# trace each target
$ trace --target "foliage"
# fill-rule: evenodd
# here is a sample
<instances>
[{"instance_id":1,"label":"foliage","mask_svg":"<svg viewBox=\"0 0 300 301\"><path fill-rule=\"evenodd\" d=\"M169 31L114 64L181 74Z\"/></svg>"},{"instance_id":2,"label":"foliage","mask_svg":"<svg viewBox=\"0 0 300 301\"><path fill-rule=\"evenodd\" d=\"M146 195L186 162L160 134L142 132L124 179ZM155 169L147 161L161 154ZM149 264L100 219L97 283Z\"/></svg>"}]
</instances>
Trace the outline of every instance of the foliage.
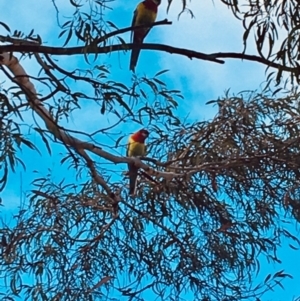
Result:
<instances>
[{"instance_id":1,"label":"foliage","mask_svg":"<svg viewBox=\"0 0 300 301\"><path fill-rule=\"evenodd\" d=\"M244 45L244 52L247 52L247 44L251 45L254 39L257 52L260 57L269 61L269 66L272 66L272 63L278 63L282 66L275 71L270 69L269 74L268 83L271 84L274 78L278 83L284 80L299 83L299 44L300 40L299 21L299 2L295 0L290 1L286 0L278 0L258 1L248 0L244 1L230 0L221 0L232 12L235 17L242 22L244 29L243 39ZM188 8L188 1L182 0L182 12L189 12L193 17L193 13ZM290 79L283 76L283 72L287 66L289 70ZM168 8L176 1L170 0Z\"/></svg>"},{"instance_id":2,"label":"foliage","mask_svg":"<svg viewBox=\"0 0 300 301\"><path fill-rule=\"evenodd\" d=\"M74 170L75 177L56 183L50 175L34 179L25 205L15 216L15 225L3 224L0 265L3 287L0 293L2 300L14 300L17 296L25 300L131 300L147 300L149 295L162 300L260 300L265 292L282 284L283 279L292 277L283 271L270 274L260 283L256 277L261 268L261 260L279 263L277 251L284 240L288 240L292 249L299 249L300 240L287 227L300 219L299 190L298 186L300 154L299 143L299 92L295 87L280 94L248 92L233 95L226 93L222 98L207 102L219 108L216 116L210 121L183 122L177 114L178 103L182 98L180 91L171 89L164 82L169 73L162 71L153 76L133 76L130 84L115 80L108 66L90 61L89 50L96 44L110 45L114 40L104 38L115 25L104 19L107 1L69 1L75 11L72 19L61 26L60 37L64 37L63 47L75 43L87 46L79 67L73 68L56 61L48 54L23 54L41 69L39 76L29 76L30 80L44 90L40 99L57 125L56 129L46 128L39 120L29 119L26 113L36 108L29 101L28 91L18 85L3 67L2 72L13 82L9 88L2 88L0 109L1 123L0 141L1 189L4 189L9 173L15 170L17 163L28 166L19 150L25 146L40 152L29 133L37 133L51 156L53 145L61 144L64 153L60 163ZM294 42L297 38L295 5L278 2L250 3L250 10L243 12L236 2L225 2L238 17L243 17L246 30L244 37L245 44L252 28L257 27L256 41L259 54L263 57L264 42L269 39L268 59L279 60L284 67L297 66ZM124 188L126 179L115 166L120 162L93 157L92 164L82 156L81 150L58 139L57 129L92 143L100 149L109 149L116 154L123 138L122 130L129 122L139 127L147 123L153 138L148 146L148 157L142 160L148 165L150 178L141 173L137 198L130 198ZM94 113L114 121L111 126L89 133L64 126L74 114L81 113L87 103L92 104ZM276 26L270 16L274 10L279 25L283 23L289 35L276 55L272 57L276 38ZM13 32L6 40L22 39L42 43L42 38L31 33ZM114 193L109 195L105 186L100 184L95 175L95 170L105 181ZM114 144L107 147L105 136L114 137ZM90 8L90 14L86 13L86 6ZM293 71L290 76L299 76ZM1 23L8 31L10 27ZM283 9L289 4L290 10Z\"/></svg>"}]
</instances>

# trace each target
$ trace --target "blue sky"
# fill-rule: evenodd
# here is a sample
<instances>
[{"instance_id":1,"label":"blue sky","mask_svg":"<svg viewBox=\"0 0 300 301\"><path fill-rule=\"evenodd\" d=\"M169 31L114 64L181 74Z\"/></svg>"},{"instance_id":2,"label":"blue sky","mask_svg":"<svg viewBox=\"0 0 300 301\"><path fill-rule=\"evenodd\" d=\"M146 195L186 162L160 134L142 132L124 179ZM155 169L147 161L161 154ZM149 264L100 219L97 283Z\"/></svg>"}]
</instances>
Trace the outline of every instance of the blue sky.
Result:
<instances>
[{"instance_id":1,"label":"blue sky","mask_svg":"<svg viewBox=\"0 0 300 301\"><path fill-rule=\"evenodd\" d=\"M228 59L224 65L198 60L191 60L187 58L163 52L142 51L139 60L136 70L138 74L152 76L159 71L166 69L171 70L162 77L168 84L170 88L180 89L185 99L180 102L178 112L184 116L188 115L191 120L207 120L213 117L217 111L211 106L206 106L205 102L223 95L226 90L236 93L242 90L260 90L261 84L265 78L265 67L257 63ZM166 14L167 1L163 1L158 14L158 20L167 19L174 23L170 26L154 27L147 37L147 43L159 43L192 49L205 53L218 52L242 52L243 48L242 34L243 30L241 23L233 17L231 11L218 1L198 1L194 0L187 4L196 16L192 20L188 14L182 14L178 21L178 14L181 8L181 0L174 1L168 15ZM36 33L42 37L46 45L62 45L63 38L57 44L57 37L60 31L57 27L55 11L52 1L25 0L20 4L20 0L10 0L8 6L7 1L0 1L0 9L3 13L1 21L9 25L12 31L16 29L28 33L34 28ZM10 222L12 210L16 210L20 203L20 179L22 179L22 190L30 190L30 183L37 175L36 171L43 175L48 174L48 166L53 170L53 179L60 180L61 168L59 160L64 149L59 146L53 148L53 158L47 155L46 148L42 145L43 156L38 155L30 150L26 149L19 155L28 163L26 173L19 168L16 175L10 174L8 186L2 194L4 205L2 213L5 220ZM275 267L266 265L259 276L263 279L268 273L282 269L294 276L295 280L286 280L284 284L287 290L276 289L275 293L270 293L262 300L291 300L300 294L300 289L295 289L300 281L298 258L298 251L293 251L287 247L288 242L283 242L283 246L278 255L284 263ZM93 105L85 103L84 110L75 113L67 124L68 128L75 128L85 131L93 131L104 125L112 124L113 120L100 115ZM128 69L129 63L129 53L120 52L98 57L99 62L111 65L111 77L126 84L130 82L132 74ZM107 10L107 18L120 28L130 26L133 12L138 1L125 1L117 0L111 3L112 10ZM60 22L64 23L73 12L67 0L57 0L55 2L60 11L59 16ZM79 56L73 57L59 57L59 62L64 66L75 66L83 61ZM37 66L27 59L21 62L28 74L37 75L38 71ZM255 46L250 44L246 53L255 54ZM25 114L25 122L32 123L32 114ZM74 171L66 169L63 174L73 177ZM129 134L133 129L129 127L124 127L125 134ZM130 34L126 33L122 36L127 42L130 38ZM5 79L1 72L0 81L6 87ZM41 93L45 93L44 88L37 86L37 90ZM122 155L126 152L121 147L117 152ZM6 35L4 29L0 27L0 34ZM105 143L109 144L111 138L107 137ZM40 143L40 139L36 135L36 143Z\"/></svg>"}]
</instances>

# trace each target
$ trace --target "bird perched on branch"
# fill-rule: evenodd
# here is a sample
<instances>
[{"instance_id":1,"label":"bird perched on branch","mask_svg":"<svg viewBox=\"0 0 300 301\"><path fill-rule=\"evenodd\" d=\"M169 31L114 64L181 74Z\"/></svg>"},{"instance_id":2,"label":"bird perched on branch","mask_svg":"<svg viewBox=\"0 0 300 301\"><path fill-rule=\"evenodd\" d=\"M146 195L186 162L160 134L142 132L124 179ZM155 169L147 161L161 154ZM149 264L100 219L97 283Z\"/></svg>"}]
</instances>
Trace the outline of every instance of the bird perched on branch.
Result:
<instances>
[{"instance_id":1,"label":"bird perched on branch","mask_svg":"<svg viewBox=\"0 0 300 301\"><path fill-rule=\"evenodd\" d=\"M161 2L161 0L145 0L139 4L134 12L134 16L132 22L132 26L148 25L151 26L155 22L157 14L157 9ZM132 30L132 37L133 35L132 41L134 45L142 44L144 39L150 30L150 27L143 27L145 28L140 28ZM134 49L132 49L130 61L130 70L134 71L136 65L140 51L139 47Z\"/></svg>"},{"instance_id":2,"label":"bird perched on branch","mask_svg":"<svg viewBox=\"0 0 300 301\"><path fill-rule=\"evenodd\" d=\"M149 136L149 132L145 129L141 129L129 137L127 148L127 156L129 157L133 157L144 156L146 152L146 148L145 141L148 136ZM131 195L135 195L137 177L138 173L138 169L135 165L134 163L130 163L129 165L128 163L129 175L129 194Z\"/></svg>"}]
</instances>

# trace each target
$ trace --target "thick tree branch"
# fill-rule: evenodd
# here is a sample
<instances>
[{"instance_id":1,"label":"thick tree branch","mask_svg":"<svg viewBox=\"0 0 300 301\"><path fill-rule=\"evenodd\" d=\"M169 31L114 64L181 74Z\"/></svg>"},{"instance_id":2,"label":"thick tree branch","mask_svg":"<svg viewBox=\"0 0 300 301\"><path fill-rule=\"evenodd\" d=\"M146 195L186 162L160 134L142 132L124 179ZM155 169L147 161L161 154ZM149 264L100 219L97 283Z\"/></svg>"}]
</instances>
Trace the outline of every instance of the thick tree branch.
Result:
<instances>
[{"instance_id":1,"label":"thick tree branch","mask_svg":"<svg viewBox=\"0 0 300 301\"><path fill-rule=\"evenodd\" d=\"M221 64L225 63L223 59L230 58L258 62L268 67L272 67L284 71L297 73L299 68L286 66L268 60L259 56L232 52L220 52L207 54L188 49L173 47L168 45L143 43L142 45L137 45L130 43L125 45L123 44L100 47L92 46L72 47L66 48L41 46L36 44L24 45L26 44L14 45L8 45L0 46L0 52L24 52L39 53L57 55L66 55L88 54L102 54L111 52L128 50L136 48L140 48L146 50L151 50L162 51L174 54L185 56L191 59L196 59L205 60Z\"/></svg>"},{"instance_id":2,"label":"thick tree branch","mask_svg":"<svg viewBox=\"0 0 300 301\"><path fill-rule=\"evenodd\" d=\"M198 59L210 61L217 63L223 64L225 62L219 59L212 55L194 51L192 50L174 47L166 45L158 44L149 44L145 43L141 45L138 45L131 43L127 44L112 45L103 47L90 46L74 47L65 48L59 47L51 47L36 45L8 45L0 46L0 52L22 52L37 53L57 55L66 55L89 54L98 54L109 53L117 51L124 51L137 48L148 50L155 50L168 52L172 54L176 54L186 56L191 59Z\"/></svg>"},{"instance_id":3,"label":"thick tree branch","mask_svg":"<svg viewBox=\"0 0 300 301\"><path fill-rule=\"evenodd\" d=\"M86 54L98 54L139 48L147 50L155 50L168 52L172 54L176 54L186 56L191 59L195 58L223 64L225 62L219 58L230 58L246 60L258 62L267 66L267 67L271 67L285 71L298 73L298 68L285 66L271 61L260 56L244 54L245 53L226 52L222 52L207 54L187 49L173 47L168 45L143 43L142 45L128 44L124 44L101 47L97 47L98 44L107 40L112 37L132 30L138 28L142 28L146 26L144 25L132 27L132 26L116 30L96 39L89 45L78 47L72 47L66 48L41 46L38 42L25 40L2 36L0 36L0 42L9 42L13 45L8 45L0 46L0 51L5 52L24 52L39 53L57 55L73 55L85 53ZM152 27L162 25L169 25L173 23L166 19L153 23Z\"/></svg>"}]
</instances>

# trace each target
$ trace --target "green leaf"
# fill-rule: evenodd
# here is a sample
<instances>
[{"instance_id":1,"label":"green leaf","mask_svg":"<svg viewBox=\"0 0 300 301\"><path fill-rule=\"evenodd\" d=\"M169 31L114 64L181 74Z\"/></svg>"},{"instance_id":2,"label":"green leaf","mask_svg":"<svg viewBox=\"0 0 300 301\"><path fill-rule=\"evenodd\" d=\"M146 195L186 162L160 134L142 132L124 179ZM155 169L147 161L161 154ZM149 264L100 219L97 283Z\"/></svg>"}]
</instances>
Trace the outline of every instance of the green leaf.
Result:
<instances>
[{"instance_id":1,"label":"green leaf","mask_svg":"<svg viewBox=\"0 0 300 301\"><path fill-rule=\"evenodd\" d=\"M102 102L101 110L100 111L102 115L105 113L105 101Z\"/></svg>"},{"instance_id":2,"label":"green leaf","mask_svg":"<svg viewBox=\"0 0 300 301\"><path fill-rule=\"evenodd\" d=\"M51 154L51 149L47 139L46 139L44 135L44 131L40 129L35 127L34 130L38 133L39 133L42 139L45 144L49 154Z\"/></svg>"},{"instance_id":3,"label":"green leaf","mask_svg":"<svg viewBox=\"0 0 300 301\"><path fill-rule=\"evenodd\" d=\"M208 101L205 103L206 105L216 103L219 101L215 100L211 100L209 101Z\"/></svg>"},{"instance_id":4,"label":"green leaf","mask_svg":"<svg viewBox=\"0 0 300 301\"><path fill-rule=\"evenodd\" d=\"M70 0L70 2L74 7L78 8L84 5L77 4L74 0Z\"/></svg>"},{"instance_id":5,"label":"green leaf","mask_svg":"<svg viewBox=\"0 0 300 301\"><path fill-rule=\"evenodd\" d=\"M265 278L264 283L267 283L271 278L271 274L267 274L269 275Z\"/></svg>"},{"instance_id":6,"label":"green leaf","mask_svg":"<svg viewBox=\"0 0 300 301\"><path fill-rule=\"evenodd\" d=\"M63 28L72 23L72 21L67 21L62 25L62 29Z\"/></svg>"},{"instance_id":7,"label":"green leaf","mask_svg":"<svg viewBox=\"0 0 300 301\"><path fill-rule=\"evenodd\" d=\"M21 143L25 144L26 146L34 150L37 150L38 151L37 147L30 141L25 139L22 137L20 137L21 141Z\"/></svg>"},{"instance_id":8,"label":"green leaf","mask_svg":"<svg viewBox=\"0 0 300 301\"><path fill-rule=\"evenodd\" d=\"M58 37L59 38L63 36L67 31L68 30L64 30L62 31L61 31Z\"/></svg>"},{"instance_id":9,"label":"green leaf","mask_svg":"<svg viewBox=\"0 0 300 301\"><path fill-rule=\"evenodd\" d=\"M155 78L152 80L159 84L163 86L165 86L167 85L163 82Z\"/></svg>"},{"instance_id":10,"label":"green leaf","mask_svg":"<svg viewBox=\"0 0 300 301\"><path fill-rule=\"evenodd\" d=\"M120 37L118 35L117 39L121 42L122 45L127 45L126 41Z\"/></svg>"},{"instance_id":11,"label":"green leaf","mask_svg":"<svg viewBox=\"0 0 300 301\"><path fill-rule=\"evenodd\" d=\"M71 27L69 31L69 32L64 44L63 43L63 47L67 45L70 40L72 36L73 31Z\"/></svg>"},{"instance_id":12,"label":"green leaf","mask_svg":"<svg viewBox=\"0 0 300 301\"><path fill-rule=\"evenodd\" d=\"M114 29L118 30L118 27L113 23L109 21L107 21L107 24L114 28Z\"/></svg>"},{"instance_id":13,"label":"green leaf","mask_svg":"<svg viewBox=\"0 0 300 301\"><path fill-rule=\"evenodd\" d=\"M170 70L167 69L160 71L157 73L156 73L154 77L157 77L169 71Z\"/></svg>"},{"instance_id":14,"label":"green leaf","mask_svg":"<svg viewBox=\"0 0 300 301\"><path fill-rule=\"evenodd\" d=\"M0 25L1 25L9 32L11 32L9 26L6 24L0 21Z\"/></svg>"}]
</instances>

